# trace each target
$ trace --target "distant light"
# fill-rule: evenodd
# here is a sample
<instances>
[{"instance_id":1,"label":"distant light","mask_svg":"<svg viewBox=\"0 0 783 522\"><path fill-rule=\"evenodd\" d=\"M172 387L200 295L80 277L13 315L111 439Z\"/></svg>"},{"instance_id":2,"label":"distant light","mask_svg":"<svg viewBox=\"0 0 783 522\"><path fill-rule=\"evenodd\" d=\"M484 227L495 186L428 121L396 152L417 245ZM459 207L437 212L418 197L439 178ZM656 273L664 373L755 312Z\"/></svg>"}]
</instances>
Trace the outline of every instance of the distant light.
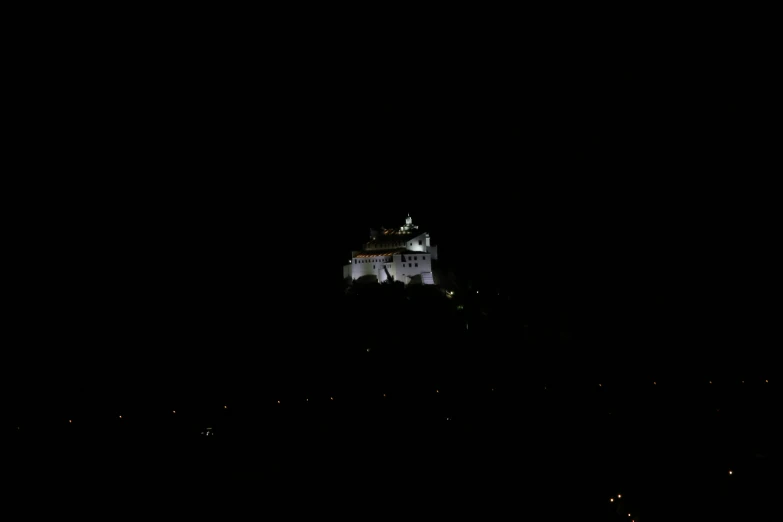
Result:
<instances>
[{"instance_id":1,"label":"distant light","mask_svg":"<svg viewBox=\"0 0 783 522\"><path fill-rule=\"evenodd\" d=\"M617 499L621 498L621 496L619 493L617 497L619 498Z\"/></svg>"},{"instance_id":2,"label":"distant light","mask_svg":"<svg viewBox=\"0 0 783 522\"><path fill-rule=\"evenodd\" d=\"M710 379L709 384L712 384L712 382Z\"/></svg>"},{"instance_id":3,"label":"distant light","mask_svg":"<svg viewBox=\"0 0 783 522\"><path fill-rule=\"evenodd\" d=\"M768 380L765 380L765 383L768 383Z\"/></svg>"},{"instance_id":4,"label":"distant light","mask_svg":"<svg viewBox=\"0 0 783 522\"><path fill-rule=\"evenodd\" d=\"M599 383L599 387L602 387L602 385L603 384Z\"/></svg>"},{"instance_id":5,"label":"distant light","mask_svg":"<svg viewBox=\"0 0 783 522\"><path fill-rule=\"evenodd\" d=\"M277 403L280 404L280 402L278 399Z\"/></svg>"},{"instance_id":6,"label":"distant light","mask_svg":"<svg viewBox=\"0 0 783 522\"><path fill-rule=\"evenodd\" d=\"M174 414L177 412L174 410L171 412Z\"/></svg>"},{"instance_id":7,"label":"distant light","mask_svg":"<svg viewBox=\"0 0 783 522\"><path fill-rule=\"evenodd\" d=\"M610 502L614 502L614 498L610 498Z\"/></svg>"},{"instance_id":8,"label":"distant light","mask_svg":"<svg viewBox=\"0 0 783 522\"><path fill-rule=\"evenodd\" d=\"M227 409L227 405L224 405L224 409Z\"/></svg>"},{"instance_id":9,"label":"distant light","mask_svg":"<svg viewBox=\"0 0 783 522\"><path fill-rule=\"evenodd\" d=\"M370 348L367 348L366 351L369 352L370 352Z\"/></svg>"},{"instance_id":10,"label":"distant light","mask_svg":"<svg viewBox=\"0 0 783 522\"><path fill-rule=\"evenodd\" d=\"M384 392L383 397L386 397L386 395Z\"/></svg>"},{"instance_id":11,"label":"distant light","mask_svg":"<svg viewBox=\"0 0 783 522\"><path fill-rule=\"evenodd\" d=\"M655 381L652 383L655 385L657 385L657 382Z\"/></svg>"},{"instance_id":12,"label":"distant light","mask_svg":"<svg viewBox=\"0 0 783 522\"><path fill-rule=\"evenodd\" d=\"M122 415L119 415L119 418L122 419Z\"/></svg>"},{"instance_id":13,"label":"distant light","mask_svg":"<svg viewBox=\"0 0 783 522\"><path fill-rule=\"evenodd\" d=\"M68 419L70 420L67 422L72 423L72 420Z\"/></svg>"},{"instance_id":14,"label":"distant light","mask_svg":"<svg viewBox=\"0 0 783 522\"><path fill-rule=\"evenodd\" d=\"M334 400L334 398L332 397L330 397L330 400Z\"/></svg>"},{"instance_id":15,"label":"distant light","mask_svg":"<svg viewBox=\"0 0 783 522\"><path fill-rule=\"evenodd\" d=\"M728 474L731 475L733 474L733 471L729 470Z\"/></svg>"},{"instance_id":16,"label":"distant light","mask_svg":"<svg viewBox=\"0 0 783 522\"><path fill-rule=\"evenodd\" d=\"M436 393L439 393L439 390L436 389Z\"/></svg>"}]
</instances>

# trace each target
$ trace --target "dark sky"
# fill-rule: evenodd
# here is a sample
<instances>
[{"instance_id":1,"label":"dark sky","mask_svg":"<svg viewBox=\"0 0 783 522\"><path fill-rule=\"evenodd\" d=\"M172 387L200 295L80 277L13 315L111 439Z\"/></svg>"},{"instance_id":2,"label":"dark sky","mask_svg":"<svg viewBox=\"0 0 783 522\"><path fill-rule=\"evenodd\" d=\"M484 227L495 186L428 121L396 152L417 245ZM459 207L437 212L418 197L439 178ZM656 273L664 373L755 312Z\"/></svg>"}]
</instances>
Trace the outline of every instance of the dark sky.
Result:
<instances>
[{"instance_id":1,"label":"dark sky","mask_svg":"<svg viewBox=\"0 0 783 522\"><path fill-rule=\"evenodd\" d=\"M104 47L89 39L71 46L47 45L21 64L9 150L14 150L17 175L7 195L17 209L7 226L19 240L16 252L26 302L57 310L75 299L94 311L107 301L127 308L164 293L188 311L196 302L227 303L239 309L264 295L281 296L331 288L351 250L359 246L371 226L399 226L408 212L432 233L444 256L469 256L477 272L495 272L492 255L519 269L520 278L537 281L541 289L556 281L567 299L589 302L593 297L618 312L630 301L647 310L688 309L674 294L697 296L700 303L729 303L720 313L752 299L771 263L770 223L775 222L765 152L770 146L769 121L777 106L767 94L775 90L766 69L736 48L668 47L655 40L565 39L544 32L500 33L484 39L398 36L375 47L347 37L332 45L231 40L220 46L199 39L137 46L132 39ZM489 238L485 245L471 246L478 235Z\"/></svg>"}]
</instances>

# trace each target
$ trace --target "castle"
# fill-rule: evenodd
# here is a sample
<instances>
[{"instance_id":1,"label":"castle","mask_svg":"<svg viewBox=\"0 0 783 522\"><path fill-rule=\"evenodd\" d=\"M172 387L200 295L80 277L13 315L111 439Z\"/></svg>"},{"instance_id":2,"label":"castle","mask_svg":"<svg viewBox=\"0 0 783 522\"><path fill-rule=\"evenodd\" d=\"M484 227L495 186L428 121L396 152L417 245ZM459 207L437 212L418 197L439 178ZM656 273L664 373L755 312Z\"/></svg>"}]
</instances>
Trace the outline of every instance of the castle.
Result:
<instances>
[{"instance_id":1,"label":"castle","mask_svg":"<svg viewBox=\"0 0 783 522\"><path fill-rule=\"evenodd\" d=\"M352 281L356 280L385 282L391 280L400 281L406 284L434 284L432 268L432 261L437 260L437 247L431 244L430 234L419 230L413 223L412 218L408 215L404 225L398 229L383 229L379 232L371 229L370 241L366 242L361 251L353 251L349 264L344 265L343 277Z\"/></svg>"}]
</instances>

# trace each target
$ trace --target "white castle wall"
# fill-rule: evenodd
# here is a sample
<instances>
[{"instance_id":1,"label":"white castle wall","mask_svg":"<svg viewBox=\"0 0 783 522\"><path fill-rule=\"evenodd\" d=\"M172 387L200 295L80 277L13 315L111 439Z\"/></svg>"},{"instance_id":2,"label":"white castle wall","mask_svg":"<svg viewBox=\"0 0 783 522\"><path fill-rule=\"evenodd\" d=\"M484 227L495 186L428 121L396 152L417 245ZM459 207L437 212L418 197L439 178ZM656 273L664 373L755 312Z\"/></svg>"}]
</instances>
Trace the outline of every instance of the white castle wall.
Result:
<instances>
[{"instance_id":1,"label":"white castle wall","mask_svg":"<svg viewBox=\"0 0 783 522\"><path fill-rule=\"evenodd\" d=\"M424 252L420 254L416 253L412 254L398 254L394 255L394 266L396 274L396 279L407 284L410 280L410 278L423 273L432 271L431 255ZM405 260L403 263L403 256Z\"/></svg>"},{"instance_id":2,"label":"white castle wall","mask_svg":"<svg viewBox=\"0 0 783 522\"><path fill-rule=\"evenodd\" d=\"M351 264L346 266L351 267L350 276L354 279L369 275L375 275L380 282L386 280L386 275L384 269L384 265L389 266L389 272L394 276L391 256L384 257L380 257L365 258L353 258Z\"/></svg>"},{"instance_id":3,"label":"white castle wall","mask_svg":"<svg viewBox=\"0 0 783 522\"><path fill-rule=\"evenodd\" d=\"M419 252L426 252L428 238L427 238L425 232L408 240L405 246L406 249Z\"/></svg>"}]
</instances>

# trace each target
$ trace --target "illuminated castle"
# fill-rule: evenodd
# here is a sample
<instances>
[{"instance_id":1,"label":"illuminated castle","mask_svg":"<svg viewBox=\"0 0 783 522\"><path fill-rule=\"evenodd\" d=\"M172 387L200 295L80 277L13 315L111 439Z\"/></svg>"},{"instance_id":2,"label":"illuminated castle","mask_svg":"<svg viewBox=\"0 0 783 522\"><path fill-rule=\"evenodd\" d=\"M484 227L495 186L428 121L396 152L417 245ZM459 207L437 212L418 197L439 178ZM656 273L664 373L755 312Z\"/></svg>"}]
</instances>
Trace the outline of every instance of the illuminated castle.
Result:
<instances>
[{"instance_id":1,"label":"illuminated castle","mask_svg":"<svg viewBox=\"0 0 783 522\"><path fill-rule=\"evenodd\" d=\"M406 284L434 284L432 269L432 261L437 259L437 247L431 244L429 233L420 231L408 215L404 225L398 229L382 229L380 233L371 229L371 240L365 243L362 251L353 251L350 263L344 266L343 274L344 278L354 280L376 280L381 283L389 280L400 281Z\"/></svg>"}]
</instances>

